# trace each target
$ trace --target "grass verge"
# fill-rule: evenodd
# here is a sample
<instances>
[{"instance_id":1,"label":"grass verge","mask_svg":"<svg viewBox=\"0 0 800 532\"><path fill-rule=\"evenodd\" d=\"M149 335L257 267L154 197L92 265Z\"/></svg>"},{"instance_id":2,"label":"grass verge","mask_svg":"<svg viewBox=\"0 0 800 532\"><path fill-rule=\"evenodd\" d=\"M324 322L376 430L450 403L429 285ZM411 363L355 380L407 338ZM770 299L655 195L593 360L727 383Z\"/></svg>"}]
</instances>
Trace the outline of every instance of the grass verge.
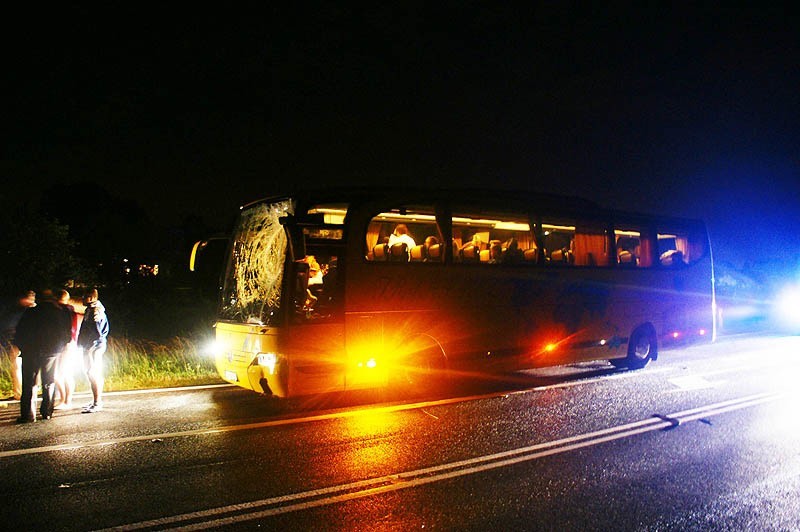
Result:
<instances>
[{"instance_id":1,"label":"grass verge","mask_svg":"<svg viewBox=\"0 0 800 532\"><path fill-rule=\"evenodd\" d=\"M199 342L187 338L175 337L163 343L112 337L104 356L105 368L105 379L104 390L113 391L221 383L212 360L201 353ZM0 346L0 397L8 397L12 395L12 363L6 348ZM81 356L77 353L72 356L77 392L88 390L88 382L81 371Z\"/></svg>"}]
</instances>

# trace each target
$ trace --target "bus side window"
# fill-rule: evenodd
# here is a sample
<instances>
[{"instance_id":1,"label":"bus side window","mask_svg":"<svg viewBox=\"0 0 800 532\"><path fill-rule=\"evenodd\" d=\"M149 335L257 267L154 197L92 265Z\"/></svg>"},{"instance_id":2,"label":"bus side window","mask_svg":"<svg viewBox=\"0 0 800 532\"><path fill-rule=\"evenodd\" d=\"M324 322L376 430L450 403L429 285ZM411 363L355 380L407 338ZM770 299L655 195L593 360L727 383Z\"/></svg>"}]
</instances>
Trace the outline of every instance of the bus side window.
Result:
<instances>
[{"instance_id":1,"label":"bus side window","mask_svg":"<svg viewBox=\"0 0 800 532\"><path fill-rule=\"evenodd\" d=\"M541 233L544 250L544 263L554 266L595 267L610 267L612 263L611 243L610 239L609 224L603 219L597 218L549 217L542 222ZM537 251L530 251L530 260L535 260Z\"/></svg>"},{"instance_id":2,"label":"bus side window","mask_svg":"<svg viewBox=\"0 0 800 532\"><path fill-rule=\"evenodd\" d=\"M703 237L700 235L695 235L688 231L659 230L657 234L658 246L658 256L660 265L667 267L677 267L693 263L700 259L705 253L705 246Z\"/></svg>"},{"instance_id":3,"label":"bus side window","mask_svg":"<svg viewBox=\"0 0 800 532\"><path fill-rule=\"evenodd\" d=\"M621 267L644 268L653 266L653 250L652 233L645 227L635 224L619 224L615 226L614 232L616 253L616 264Z\"/></svg>"},{"instance_id":4,"label":"bus side window","mask_svg":"<svg viewBox=\"0 0 800 532\"><path fill-rule=\"evenodd\" d=\"M432 205L406 205L386 210L373 216L368 225L365 237L365 259L371 262L420 263L429 261L431 245L441 242L441 232L437 224L435 210ZM441 262L442 252L436 255L436 262Z\"/></svg>"},{"instance_id":5,"label":"bus side window","mask_svg":"<svg viewBox=\"0 0 800 532\"><path fill-rule=\"evenodd\" d=\"M506 207L478 209L474 206L453 206L452 228L454 262L485 265L489 266L519 264L526 262L525 250L535 250L537 246L529 220L529 214L523 209L516 210ZM528 258L536 262L536 257L529 253Z\"/></svg>"},{"instance_id":6,"label":"bus side window","mask_svg":"<svg viewBox=\"0 0 800 532\"><path fill-rule=\"evenodd\" d=\"M604 223L599 221L585 222L577 226L575 236L572 243L573 263L577 266L583 266L606 267L610 265L610 245L608 231Z\"/></svg>"},{"instance_id":7,"label":"bus side window","mask_svg":"<svg viewBox=\"0 0 800 532\"><path fill-rule=\"evenodd\" d=\"M547 219L542 225L543 242L545 251L545 262L550 265L559 266L570 264L570 258L574 244L575 232L576 229L574 221L555 219Z\"/></svg>"},{"instance_id":8,"label":"bus side window","mask_svg":"<svg viewBox=\"0 0 800 532\"><path fill-rule=\"evenodd\" d=\"M329 250L321 250L322 256L307 255L303 258L294 262L294 268L296 283L295 287L294 316L294 323L328 321L339 319L341 313L341 289L338 278L338 256L330 254Z\"/></svg>"}]
</instances>

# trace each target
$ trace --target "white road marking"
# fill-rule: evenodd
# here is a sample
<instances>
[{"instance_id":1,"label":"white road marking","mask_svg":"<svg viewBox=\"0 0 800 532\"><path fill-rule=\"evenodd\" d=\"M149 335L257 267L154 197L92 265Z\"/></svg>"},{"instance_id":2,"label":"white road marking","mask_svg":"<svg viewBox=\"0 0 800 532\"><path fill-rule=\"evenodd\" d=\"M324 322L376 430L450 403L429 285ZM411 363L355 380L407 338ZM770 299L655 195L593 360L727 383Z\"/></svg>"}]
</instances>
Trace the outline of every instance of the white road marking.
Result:
<instances>
[{"instance_id":1,"label":"white road marking","mask_svg":"<svg viewBox=\"0 0 800 532\"><path fill-rule=\"evenodd\" d=\"M601 430L456 462L345 484L244 503L123 525L105 530L135 530L153 527L161 529L167 527L176 530L204 530L347 501L424 485L513 465L633 436L672 427L681 424L782 399L784 394L761 393L695 408L660 417L654 417Z\"/></svg>"},{"instance_id":2,"label":"white road marking","mask_svg":"<svg viewBox=\"0 0 800 532\"><path fill-rule=\"evenodd\" d=\"M626 378L645 374L640 371L635 373L620 373L545 386L525 389L421 402L352 410L295 418L290 418L236 425L132 436L92 442L76 442L64 444L0 451L0 459L17 456L62 451L69 451L78 449L153 440L232 432L306 423L328 420L355 417L364 415L422 409L426 408L528 393L544 391L555 388L569 387L592 384L606 380ZM646 369L646 374L658 373L673 370L670 368ZM128 392L114 392L118 394L146 394L148 390L136 390ZM225 384L192 388L198 389L232 386ZM159 389L159 391L181 391L187 388L174 388L172 389Z\"/></svg>"},{"instance_id":3,"label":"white road marking","mask_svg":"<svg viewBox=\"0 0 800 532\"><path fill-rule=\"evenodd\" d=\"M139 395L150 395L160 393L168 393L180 391L186 391L212 389L229 387L232 388L236 386L233 384L224 383L220 384L199 385L178 387L158 388L116 391L103 391L103 397L114 396ZM0 407L6 407L12 404L18 404L20 400L12 399L0 401ZM83 391L72 395L76 398L83 397L91 397L91 391Z\"/></svg>"},{"instance_id":4,"label":"white road marking","mask_svg":"<svg viewBox=\"0 0 800 532\"><path fill-rule=\"evenodd\" d=\"M700 375L689 375L685 376L668 379L669 382L679 388L679 391L686 391L713 388L716 384L709 381Z\"/></svg>"},{"instance_id":5,"label":"white road marking","mask_svg":"<svg viewBox=\"0 0 800 532\"><path fill-rule=\"evenodd\" d=\"M60 451L68 451L86 448L171 438L233 432L345 418L368 414L404 411L514 395L594 384L608 380L617 380L678 371L679 367L670 366L658 368L648 368L644 370L618 373L519 390L498 392L486 394L365 409L361 409L297 418L291 418L246 424L133 436L93 442L82 442L0 451L0 459L9 457ZM111 392L107 392L103 395L139 395L231 387L235 385L227 384L203 385L199 386ZM740 366L707 373L709 375L739 371L744 367Z\"/></svg>"},{"instance_id":6,"label":"white road marking","mask_svg":"<svg viewBox=\"0 0 800 532\"><path fill-rule=\"evenodd\" d=\"M564 382L549 385L539 386L532 388L533 391L543 391L551 389L556 389L573 387L593 383L609 380L618 380L636 377L644 374L649 375L678 371L677 367L665 367L643 370L614 373L597 377Z\"/></svg>"},{"instance_id":7,"label":"white road marking","mask_svg":"<svg viewBox=\"0 0 800 532\"><path fill-rule=\"evenodd\" d=\"M443 399L439 400L344 411L297 418L289 418L244 424L152 434L132 436L100 441L63 444L23 449L17 449L0 452L0 458L59 451L64 451L115 444L125 443L210 434L226 433L280 426L308 423L327 420L347 418L378 413L386 413L421 409L425 408L493 398L509 395L509 391L480 395ZM531 390L511 392L512 393L525 393Z\"/></svg>"},{"instance_id":8,"label":"white road marking","mask_svg":"<svg viewBox=\"0 0 800 532\"><path fill-rule=\"evenodd\" d=\"M233 432L353 417L368 414L406 411L500 397L594 384L602 381L634 378L649 375L679 371L680 367L669 366L658 368L648 368L643 370L615 373L589 378L518 390L497 392L486 394L388 406L353 410L295 418L290 418L245 424L132 436L92 442L75 442L64 444L0 451L0 459L17 456L46 453L137 442L148 442L154 439L162 439ZM103 395L139 395L231 387L235 385L226 384L202 385L201 386L108 392ZM701 377L736 372L745 369L754 369L749 366L737 366L700 374ZM667 393L675 393L675 389Z\"/></svg>"}]
</instances>

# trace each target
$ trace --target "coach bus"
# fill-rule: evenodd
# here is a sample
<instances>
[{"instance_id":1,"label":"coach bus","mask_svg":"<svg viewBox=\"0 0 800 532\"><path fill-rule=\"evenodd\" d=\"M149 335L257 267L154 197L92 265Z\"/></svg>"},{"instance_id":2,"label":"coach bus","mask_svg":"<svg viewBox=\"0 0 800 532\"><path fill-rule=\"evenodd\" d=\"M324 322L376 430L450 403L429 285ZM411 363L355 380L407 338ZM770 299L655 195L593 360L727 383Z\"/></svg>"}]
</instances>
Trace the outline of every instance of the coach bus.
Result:
<instances>
[{"instance_id":1,"label":"coach bus","mask_svg":"<svg viewBox=\"0 0 800 532\"><path fill-rule=\"evenodd\" d=\"M616 211L579 198L507 192L397 189L333 189L264 199L241 207L221 277L215 355L219 375L226 381L260 393L282 397L385 386L430 387L452 375L511 371L594 360L609 360L613 365L637 370L658 357L659 348L675 343L716 337L712 255L706 230L702 221Z\"/></svg>"}]
</instances>

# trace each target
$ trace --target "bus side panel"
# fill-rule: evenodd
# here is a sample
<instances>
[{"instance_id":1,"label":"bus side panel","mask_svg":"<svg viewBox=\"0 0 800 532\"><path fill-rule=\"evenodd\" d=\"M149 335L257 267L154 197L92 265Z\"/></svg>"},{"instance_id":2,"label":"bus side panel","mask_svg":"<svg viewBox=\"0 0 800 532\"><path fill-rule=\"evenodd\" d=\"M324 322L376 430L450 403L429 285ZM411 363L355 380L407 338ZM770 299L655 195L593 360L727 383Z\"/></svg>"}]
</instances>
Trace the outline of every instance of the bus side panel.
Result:
<instances>
[{"instance_id":1,"label":"bus side panel","mask_svg":"<svg viewBox=\"0 0 800 532\"><path fill-rule=\"evenodd\" d=\"M550 366L584 360L623 358L627 353L627 341L636 328L649 323L657 330L660 345L670 345L676 332L682 338L712 333L712 319L709 263L701 263L674 270L651 268L624 270L617 268L501 267L490 265L464 265L366 264L352 268L356 273L348 287L348 348L366 344L376 351L402 359L404 345L410 345L409 338L421 334L430 335L444 347L451 366L462 364L484 370Z\"/></svg>"},{"instance_id":2,"label":"bus side panel","mask_svg":"<svg viewBox=\"0 0 800 532\"><path fill-rule=\"evenodd\" d=\"M503 268L492 265L460 265L366 264L359 268L348 288L348 305L347 338L348 349L358 349L365 344L397 361L409 355L403 351L414 348L413 338L422 335L435 339L444 349L451 367L485 371L499 371L561 364L583 359L625 356L621 341L599 342L603 339L621 338L623 334L609 315L612 311L610 287L602 280L587 279L586 270L573 279L567 270L555 271L529 267Z\"/></svg>"}]
</instances>

